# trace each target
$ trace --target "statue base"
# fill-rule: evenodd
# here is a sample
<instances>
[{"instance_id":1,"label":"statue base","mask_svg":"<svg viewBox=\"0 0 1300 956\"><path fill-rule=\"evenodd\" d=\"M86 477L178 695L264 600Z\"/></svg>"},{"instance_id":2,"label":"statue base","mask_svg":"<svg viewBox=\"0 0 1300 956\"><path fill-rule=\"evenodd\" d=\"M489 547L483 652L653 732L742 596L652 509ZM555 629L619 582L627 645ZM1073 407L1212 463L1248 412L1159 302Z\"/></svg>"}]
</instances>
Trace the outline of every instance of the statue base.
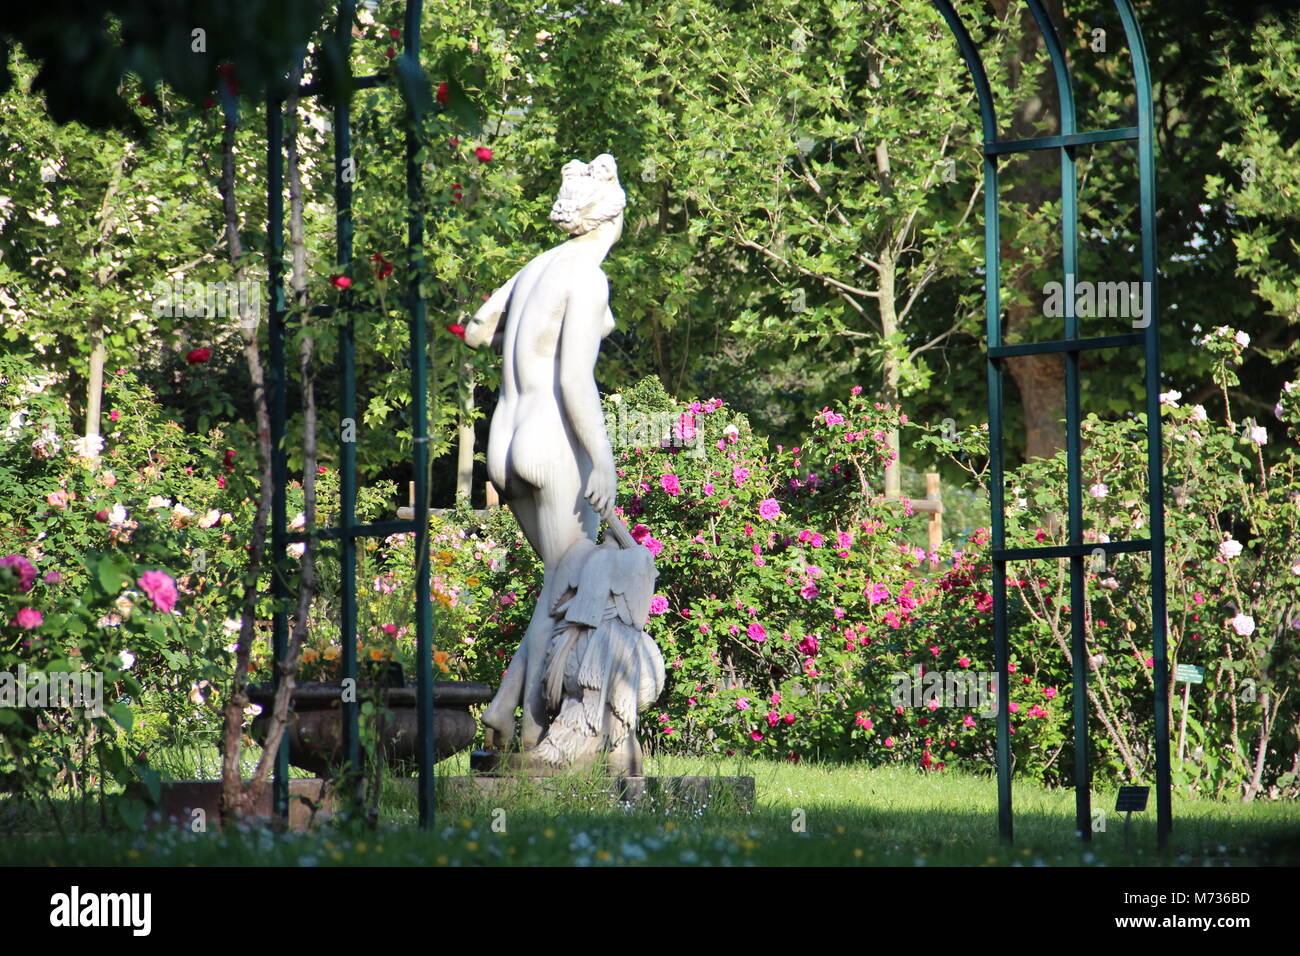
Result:
<instances>
[{"instance_id":1,"label":"statue base","mask_svg":"<svg viewBox=\"0 0 1300 956\"><path fill-rule=\"evenodd\" d=\"M746 813L752 811L755 795L755 779L751 776L612 776L594 779L583 769L565 772L547 768L540 772L530 769L525 755L475 751L471 756L472 776L439 777L442 794L449 798L507 800L512 794L520 796L530 792L561 794L570 790L591 794L593 787L608 794L612 801L664 810L699 812L709 807L733 809Z\"/></svg>"}]
</instances>

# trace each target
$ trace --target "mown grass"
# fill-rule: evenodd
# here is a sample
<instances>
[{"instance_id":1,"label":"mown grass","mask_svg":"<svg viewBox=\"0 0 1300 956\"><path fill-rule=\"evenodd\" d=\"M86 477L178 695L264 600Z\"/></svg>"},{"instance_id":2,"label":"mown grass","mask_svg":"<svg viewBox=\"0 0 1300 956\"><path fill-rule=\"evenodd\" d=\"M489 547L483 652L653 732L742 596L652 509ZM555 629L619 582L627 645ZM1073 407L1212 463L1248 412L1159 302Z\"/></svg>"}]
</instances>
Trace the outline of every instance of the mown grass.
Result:
<instances>
[{"instance_id":1,"label":"mown grass","mask_svg":"<svg viewBox=\"0 0 1300 956\"><path fill-rule=\"evenodd\" d=\"M1095 792L1093 808L1105 810L1105 829L1085 845L1073 834L1074 791L1050 790L1019 780L1014 790L1015 842L1008 848L997 840L995 787L991 777L856 766L668 758L653 761L647 772L660 775L753 775L758 796L750 813L720 798L708 806L620 806L590 777L555 780L546 790L523 783L512 792L445 797L432 831L419 830L415 791L410 781L390 780L385 788L379 827L372 830L355 824L282 835L260 826L236 832L194 834L186 830L15 835L0 843L0 864L57 865L873 865L1150 866L1297 865L1300 861L1300 806L1293 802L1217 803L1174 798L1174 832L1167 854L1156 851L1154 805L1133 820L1130 849L1125 848L1122 816L1112 812L1114 792ZM439 765L441 774L465 773L463 757Z\"/></svg>"}]
</instances>

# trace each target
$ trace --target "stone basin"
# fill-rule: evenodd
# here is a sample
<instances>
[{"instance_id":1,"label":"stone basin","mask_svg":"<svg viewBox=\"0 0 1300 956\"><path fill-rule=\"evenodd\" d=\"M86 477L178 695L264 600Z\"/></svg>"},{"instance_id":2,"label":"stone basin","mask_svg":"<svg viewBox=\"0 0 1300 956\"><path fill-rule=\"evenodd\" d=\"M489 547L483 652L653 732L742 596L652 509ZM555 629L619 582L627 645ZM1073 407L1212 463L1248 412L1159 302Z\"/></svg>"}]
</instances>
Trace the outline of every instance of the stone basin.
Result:
<instances>
[{"instance_id":1,"label":"stone basin","mask_svg":"<svg viewBox=\"0 0 1300 956\"><path fill-rule=\"evenodd\" d=\"M289 762L294 766L324 777L343 762L342 682L305 682L295 686L291 700L291 716L285 735L289 748ZM490 701L494 692L489 684L461 681L435 681L433 687L435 746L435 760L440 761L469 747L477 734L478 723L469 708ZM388 761L416 759L417 728L416 687L413 682L388 688L364 684L358 686L358 701L382 702L387 713L382 715L382 741ZM274 694L272 684L249 685L249 699L264 709L253 722L252 734L260 742L264 741ZM365 722L361 721L364 744Z\"/></svg>"}]
</instances>

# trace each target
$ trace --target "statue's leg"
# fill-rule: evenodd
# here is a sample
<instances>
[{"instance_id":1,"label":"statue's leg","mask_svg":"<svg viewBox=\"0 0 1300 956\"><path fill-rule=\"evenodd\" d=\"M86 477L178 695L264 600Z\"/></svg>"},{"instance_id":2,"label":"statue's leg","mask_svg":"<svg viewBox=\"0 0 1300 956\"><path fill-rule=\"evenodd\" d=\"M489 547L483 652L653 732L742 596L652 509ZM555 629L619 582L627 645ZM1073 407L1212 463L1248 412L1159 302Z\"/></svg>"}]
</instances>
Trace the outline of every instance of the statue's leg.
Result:
<instances>
[{"instance_id":1,"label":"statue's leg","mask_svg":"<svg viewBox=\"0 0 1300 956\"><path fill-rule=\"evenodd\" d=\"M560 460L550 469L547 481L539 487L531 501L522 498L511 506L530 540L545 562L546 574L541 594L519 652L526 662L522 695L523 718L521 744L524 751L535 746L544 734L549 723L544 696L545 660L555 624L550 612L557 597L554 575L561 559L578 540L594 538L598 520L581 495L581 478L576 462Z\"/></svg>"},{"instance_id":2,"label":"statue's leg","mask_svg":"<svg viewBox=\"0 0 1300 956\"><path fill-rule=\"evenodd\" d=\"M504 749L515 736L515 711L521 699L524 680L525 661L522 655L517 653L512 658L502 679L501 685L481 717L481 722L485 725L487 746L491 749Z\"/></svg>"}]
</instances>

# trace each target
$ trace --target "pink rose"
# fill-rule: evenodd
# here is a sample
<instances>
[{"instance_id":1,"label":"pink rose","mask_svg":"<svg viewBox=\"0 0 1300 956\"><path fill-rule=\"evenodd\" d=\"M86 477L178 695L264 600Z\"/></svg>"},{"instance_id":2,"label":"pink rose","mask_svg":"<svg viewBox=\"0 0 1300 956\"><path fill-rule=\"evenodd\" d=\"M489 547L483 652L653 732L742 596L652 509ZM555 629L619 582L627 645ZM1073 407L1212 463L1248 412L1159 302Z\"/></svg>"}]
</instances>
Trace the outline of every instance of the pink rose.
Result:
<instances>
[{"instance_id":1,"label":"pink rose","mask_svg":"<svg viewBox=\"0 0 1300 956\"><path fill-rule=\"evenodd\" d=\"M19 590L23 592L30 591L33 586L36 575L36 570L30 561L15 552L0 559L0 568L11 568L11 575L16 576Z\"/></svg>"},{"instance_id":2,"label":"pink rose","mask_svg":"<svg viewBox=\"0 0 1300 956\"><path fill-rule=\"evenodd\" d=\"M649 606L649 614L656 615L662 614L668 610L669 605L667 599L661 595L656 595L652 597Z\"/></svg>"},{"instance_id":3,"label":"pink rose","mask_svg":"<svg viewBox=\"0 0 1300 956\"><path fill-rule=\"evenodd\" d=\"M172 577L162 570L151 570L143 573L137 583L152 602L157 610L164 613L170 613L175 606L178 596L175 582Z\"/></svg>"},{"instance_id":4,"label":"pink rose","mask_svg":"<svg viewBox=\"0 0 1300 956\"><path fill-rule=\"evenodd\" d=\"M32 630L40 626L43 622L43 617L40 611L34 608L28 607L24 607L18 611L14 622L18 627L29 630Z\"/></svg>"}]
</instances>

